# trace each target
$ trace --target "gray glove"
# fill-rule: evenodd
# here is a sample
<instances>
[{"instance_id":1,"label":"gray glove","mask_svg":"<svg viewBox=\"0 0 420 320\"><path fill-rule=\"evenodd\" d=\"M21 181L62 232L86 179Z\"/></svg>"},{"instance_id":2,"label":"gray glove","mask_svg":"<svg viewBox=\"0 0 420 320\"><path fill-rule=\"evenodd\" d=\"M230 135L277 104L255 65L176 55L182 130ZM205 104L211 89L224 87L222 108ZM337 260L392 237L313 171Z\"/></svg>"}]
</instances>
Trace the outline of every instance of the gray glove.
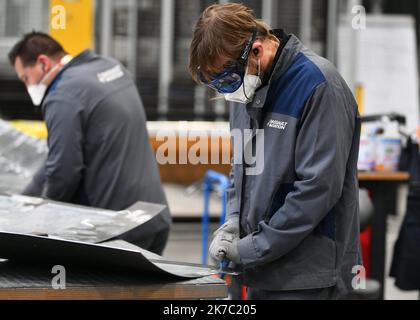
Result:
<instances>
[{"instance_id":1,"label":"gray glove","mask_svg":"<svg viewBox=\"0 0 420 320\"><path fill-rule=\"evenodd\" d=\"M214 237L221 233L227 233L232 234L238 237L239 237L240 232L239 229L239 216L237 215L233 215L220 227L213 233Z\"/></svg>"},{"instance_id":2,"label":"gray glove","mask_svg":"<svg viewBox=\"0 0 420 320\"><path fill-rule=\"evenodd\" d=\"M215 260L220 262L224 260L229 260L237 265L241 264L241 262L238 250L238 243L239 237L230 233L222 232L218 234L213 240L210 246L209 251L211 257Z\"/></svg>"}]
</instances>

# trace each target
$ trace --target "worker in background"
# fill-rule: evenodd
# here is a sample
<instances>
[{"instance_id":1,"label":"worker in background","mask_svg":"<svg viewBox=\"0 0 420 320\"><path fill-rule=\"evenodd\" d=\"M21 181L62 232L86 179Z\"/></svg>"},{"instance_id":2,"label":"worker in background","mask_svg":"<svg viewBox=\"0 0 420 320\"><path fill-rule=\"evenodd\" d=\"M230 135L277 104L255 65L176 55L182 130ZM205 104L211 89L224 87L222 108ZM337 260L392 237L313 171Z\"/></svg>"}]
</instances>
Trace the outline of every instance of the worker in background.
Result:
<instances>
[{"instance_id":1,"label":"worker in background","mask_svg":"<svg viewBox=\"0 0 420 320\"><path fill-rule=\"evenodd\" d=\"M48 157L24 192L24 195L45 197L49 199L94 207L116 210L125 209L138 201L143 201L167 205L153 151L149 143L144 108L135 84L125 68L116 60L99 56L87 50L74 57L67 54L59 43L45 33L34 32L27 35L13 47L9 54L9 59L19 78L25 85L34 105L41 106L42 114L48 130ZM145 224L121 236L121 238L153 252L161 254L166 244L171 222L169 210L165 209L162 213Z\"/></svg>"},{"instance_id":2,"label":"worker in background","mask_svg":"<svg viewBox=\"0 0 420 320\"><path fill-rule=\"evenodd\" d=\"M248 298L253 299L338 299L352 289L353 267L360 264L357 163L360 131L360 123L356 103L349 88L331 63L310 51L293 35L286 34L281 30L270 30L265 23L255 18L252 11L243 4L212 5L206 9L196 23L190 50L190 72L195 80L214 89L231 102L230 119L231 129L253 131L252 139L243 146L244 152L249 149L265 151L257 155L254 167L241 160L247 157L234 149L235 161L232 172L232 185L228 192L228 220L216 233L210 248L210 256L219 261L230 261L243 269L243 281L248 287ZM255 147L262 140L265 148ZM262 131L263 139L257 140ZM251 170L262 166L263 170Z\"/></svg>"}]
</instances>

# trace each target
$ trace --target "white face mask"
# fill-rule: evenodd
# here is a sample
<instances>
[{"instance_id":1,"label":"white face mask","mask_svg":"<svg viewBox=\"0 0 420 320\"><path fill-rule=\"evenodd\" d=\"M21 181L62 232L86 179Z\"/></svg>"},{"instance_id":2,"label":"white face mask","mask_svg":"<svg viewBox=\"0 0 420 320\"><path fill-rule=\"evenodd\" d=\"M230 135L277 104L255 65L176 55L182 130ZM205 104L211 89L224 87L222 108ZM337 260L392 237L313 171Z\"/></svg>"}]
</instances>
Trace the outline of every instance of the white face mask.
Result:
<instances>
[{"instance_id":1,"label":"white face mask","mask_svg":"<svg viewBox=\"0 0 420 320\"><path fill-rule=\"evenodd\" d=\"M44 97L47 90L47 85L46 85L41 82L42 83L40 83L36 85L29 85L27 88L28 93L30 96L32 101L35 106L39 106L41 103Z\"/></svg>"},{"instance_id":2,"label":"white face mask","mask_svg":"<svg viewBox=\"0 0 420 320\"><path fill-rule=\"evenodd\" d=\"M226 101L236 102L246 104L252 101L256 90L261 86L262 82L260 78L260 60L258 60L258 75L251 75L245 74L243 83L240 88L236 91L232 93L226 94L224 96Z\"/></svg>"},{"instance_id":3,"label":"white face mask","mask_svg":"<svg viewBox=\"0 0 420 320\"><path fill-rule=\"evenodd\" d=\"M35 106L40 106L43 99L47 90L49 85L55 77L62 69L67 63L71 61L72 57L67 54L62 60L47 73L37 85L31 85L27 86L27 91L30 96L32 101Z\"/></svg>"}]
</instances>

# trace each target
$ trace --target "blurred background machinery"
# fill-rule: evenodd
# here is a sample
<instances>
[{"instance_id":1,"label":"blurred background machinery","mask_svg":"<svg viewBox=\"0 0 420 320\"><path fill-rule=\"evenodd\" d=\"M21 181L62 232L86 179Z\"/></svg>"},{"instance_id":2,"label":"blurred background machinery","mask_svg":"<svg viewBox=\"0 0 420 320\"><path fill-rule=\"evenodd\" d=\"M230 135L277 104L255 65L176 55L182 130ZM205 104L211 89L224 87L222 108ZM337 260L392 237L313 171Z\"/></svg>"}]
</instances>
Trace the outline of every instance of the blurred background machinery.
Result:
<instances>
[{"instance_id":1,"label":"blurred background machinery","mask_svg":"<svg viewBox=\"0 0 420 320\"><path fill-rule=\"evenodd\" d=\"M135 78L144 102L149 120L227 120L228 112L225 102L220 100L210 100L212 93L208 89L194 84L187 71L188 51L194 22L205 8L215 2L210 0L87 0L92 3L93 39L91 47L97 52L117 58L125 64ZM52 0L0 0L0 117L12 119L40 119L40 111L33 108L22 84L19 83L7 61L7 54L11 47L24 33L34 30L48 31L49 14ZM242 2L254 9L257 16L269 22L272 27L281 27L304 38L318 53L325 54L327 36L328 0L304 0L300 1L288 0L277 1L267 0L248 0Z\"/></svg>"},{"instance_id":2,"label":"blurred background machinery","mask_svg":"<svg viewBox=\"0 0 420 320\"><path fill-rule=\"evenodd\" d=\"M60 2L70 6L78 2L85 2L84 6L91 18L91 28L87 28L86 22L76 24L92 31L91 47L97 52L117 58L125 64L135 78L144 102L149 120L227 120L228 112L225 102L220 100L211 100L213 93L203 87L194 84L187 71L189 45L192 35L192 26L201 12L215 1L207 0L83 0L76 1L34 0L0 0L0 117L12 119L40 119L40 111L33 108L22 84L17 81L7 60L7 54L11 47L23 34L32 30L40 30L48 32L49 15L52 3ZM299 36L307 46L318 53L334 61L336 48L336 30L338 15L351 10L354 5L363 4L368 12L414 14L419 27L419 2L415 0L403 0L399 1L381 0L360 1L356 0L283 0L279 1L267 0L246 0L241 2L253 8L257 17L263 18L274 28L280 27ZM80 37L75 39L67 47L81 42Z\"/></svg>"}]
</instances>

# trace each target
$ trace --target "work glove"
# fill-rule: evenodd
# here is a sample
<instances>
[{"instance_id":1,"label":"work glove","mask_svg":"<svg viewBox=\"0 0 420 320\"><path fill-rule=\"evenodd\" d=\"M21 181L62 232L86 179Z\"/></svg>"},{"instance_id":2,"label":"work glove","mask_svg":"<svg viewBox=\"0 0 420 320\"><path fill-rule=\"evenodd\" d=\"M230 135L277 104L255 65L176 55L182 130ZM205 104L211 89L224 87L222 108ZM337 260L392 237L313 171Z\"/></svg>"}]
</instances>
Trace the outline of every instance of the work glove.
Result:
<instances>
[{"instance_id":1,"label":"work glove","mask_svg":"<svg viewBox=\"0 0 420 320\"><path fill-rule=\"evenodd\" d=\"M237 265L241 265L241 262L238 250L238 243L239 237L231 233L224 232L220 232L220 233L216 235L212 242L210 246L209 251L211 258L219 262L226 260L230 261Z\"/></svg>"},{"instance_id":2,"label":"work glove","mask_svg":"<svg viewBox=\"0 0 420 320\"><path fill-rule=\"evenodd\" d=\"M239 237L240 232L239 231L239 216L237 215L233 215L220 227L213 233L214 237L221 233L227 233L232 234L238 237Z\"/></svg>"}]
</instances>

